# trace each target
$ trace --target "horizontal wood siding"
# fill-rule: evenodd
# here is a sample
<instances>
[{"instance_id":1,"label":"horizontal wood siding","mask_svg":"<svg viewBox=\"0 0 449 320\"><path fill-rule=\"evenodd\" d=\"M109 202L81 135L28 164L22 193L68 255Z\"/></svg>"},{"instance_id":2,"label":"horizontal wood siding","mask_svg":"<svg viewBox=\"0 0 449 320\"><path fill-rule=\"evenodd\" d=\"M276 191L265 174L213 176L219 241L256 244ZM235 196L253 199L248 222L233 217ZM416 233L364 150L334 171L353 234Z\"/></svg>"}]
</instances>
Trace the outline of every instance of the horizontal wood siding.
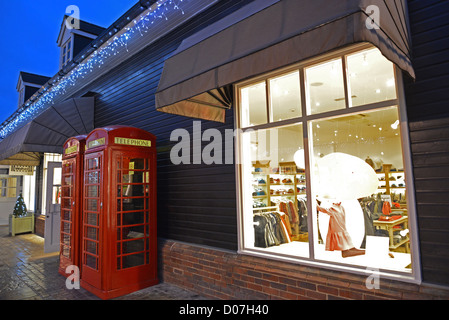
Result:
<instances>
[{"instance_id":1,"label":"horizontal wood siding","mask_svg":"<svg viewBox=\"0 0 449 320\"><path fill-rule=\"evenodd\" d=\"M445 285L449 285L449 150L449 1L423 0L412 0L408 2L413 49L413 63L416 73L416 81L406 80L406 93L415 183L423 277L423 281Z\"/></svg>"},{"instance_id":2,"label":"horizontal wood siding","mask_svg":"<svg viewBox=\"0 0 449 320\"><path fill-rule=\"evenodd\" d=\"M194 119L164 113L156 111L154 97L166 57L178 47L183 39L236 10L251 1L234 0L230 1L222 1L180 27L101 77L82 92L91 91L98 93L95 112L95 128L115 124L119 124L139 127L156 135L158 150L158 236L181 241L233 250L237 249L237 230L235 172L234 165L173 165L170 159L170 148L178 142L170 142L170 134L176 128L186 128L191 134ZM225 129L234 129L233 110L227 111L226 124L202 121L202 129L216 128L223 133ZM202 142L204 147L209 142ZM225 152L223 143L223 157Z\"/></svg>"}]
</instances>

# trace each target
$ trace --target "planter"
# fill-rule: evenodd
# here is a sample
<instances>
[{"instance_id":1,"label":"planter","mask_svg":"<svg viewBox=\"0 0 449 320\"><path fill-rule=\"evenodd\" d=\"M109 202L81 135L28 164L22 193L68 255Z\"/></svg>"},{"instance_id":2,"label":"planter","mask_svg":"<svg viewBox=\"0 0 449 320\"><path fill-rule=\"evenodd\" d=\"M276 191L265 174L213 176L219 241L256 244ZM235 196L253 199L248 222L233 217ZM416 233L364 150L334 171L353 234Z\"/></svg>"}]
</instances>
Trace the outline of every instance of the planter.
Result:
<instances>
[{"instance_id":1,"label":"planter","mask_svg":"<svg viewBox=\"0 0 449 320\"><path fill-rule=\"evenodd\" d=\"M33 233L34 231L34 215L33 213L29 213L25 216L21 217L15 217L12 213L9 217L9 230L11 235L14 236L17 234L25 233L29 232Z\"/></svg>"}]
</instances>

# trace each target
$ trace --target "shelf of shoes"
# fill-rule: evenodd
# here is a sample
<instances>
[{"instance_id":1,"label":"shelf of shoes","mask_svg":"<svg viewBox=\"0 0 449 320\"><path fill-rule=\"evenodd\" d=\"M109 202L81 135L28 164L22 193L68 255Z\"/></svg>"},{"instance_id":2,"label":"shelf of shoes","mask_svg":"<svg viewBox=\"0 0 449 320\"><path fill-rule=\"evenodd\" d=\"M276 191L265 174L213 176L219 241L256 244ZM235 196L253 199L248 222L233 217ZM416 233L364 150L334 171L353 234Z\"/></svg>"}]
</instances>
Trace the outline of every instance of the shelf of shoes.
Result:
<instances>
[{"instance_id":1,"label":"shelf of shoes","mask_svg":"<svg viewBox=\"0 0 449 320\"><path fill-rule=\"evenodd\" d=\"M306 195L306 185L305 172L297 168L294 162L289 162L279 163L279 167L270 168L267 164L263 165L257 162L253 163L252 182L253 191L252 195L253 199L253 208L258 208L266 206L271 206L273 200L280 198L287 198L293 200L299 195Z\"/></svg>"}]
</instances>

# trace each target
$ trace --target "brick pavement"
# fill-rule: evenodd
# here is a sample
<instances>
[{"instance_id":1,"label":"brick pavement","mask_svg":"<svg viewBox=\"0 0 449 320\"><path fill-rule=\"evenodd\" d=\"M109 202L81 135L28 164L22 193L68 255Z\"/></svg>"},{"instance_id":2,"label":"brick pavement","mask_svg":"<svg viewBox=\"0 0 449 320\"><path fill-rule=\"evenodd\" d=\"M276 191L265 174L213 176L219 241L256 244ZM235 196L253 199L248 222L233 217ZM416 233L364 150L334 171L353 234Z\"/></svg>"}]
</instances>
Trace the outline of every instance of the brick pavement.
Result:
<instances>
[{"instance_id":1,"label":"brick pavement","mask_svg":"<svg viewBox=\"0 0 449 320\"><path fill-rule=\"evenodd\" d=\"M9 234L8 226L0 226L0 300L100 300L99 298L82 288L78 290L74 289L70 290L65 287L65 278L58 273L59 259L58 254L54 253L50 254L45 254L43 250L44 243L44 239L34 234L24 234L11 237ZM159 284L115 299L118 300L201 300L205 299L197 294L167 283L161 283Z\"/></svg>"}]
</instances>

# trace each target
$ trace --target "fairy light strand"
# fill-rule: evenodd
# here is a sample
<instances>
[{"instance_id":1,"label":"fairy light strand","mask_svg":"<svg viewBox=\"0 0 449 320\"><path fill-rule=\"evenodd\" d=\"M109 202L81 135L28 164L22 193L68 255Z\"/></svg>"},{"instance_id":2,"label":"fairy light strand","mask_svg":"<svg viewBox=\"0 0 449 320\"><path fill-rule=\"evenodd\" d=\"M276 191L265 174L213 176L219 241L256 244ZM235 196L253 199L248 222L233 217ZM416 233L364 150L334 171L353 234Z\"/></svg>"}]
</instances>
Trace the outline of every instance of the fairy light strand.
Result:
<instances>
[{"instance_id":1,"label":"fairy light strand","mask_svg":"<svg viewBox=\"0 0 449 320\"><path fill-rule=\"evenodd\" d=\"M85 76L102 67L110 57L120 54L124 50L128 53L128 44L129 40L136 36L144 36L155 22L161 19L168 20L167 13L173 10L177 10L184 14L184 12L180 6L183 0L160 0L152 6L153 9L133 20L133 25L124 28L124 32L109 39L102 47L97 49L85 60L78 65L66 75L62 77L51 87L42 93L36 102L25 104L26 108L1 128L0 129L0 139L3 139L24 124L32 120L49 106L53 104L55 97L66 93L67 88L75 86L79 80L85 78Z\"/></svg>"}]
</instances>

